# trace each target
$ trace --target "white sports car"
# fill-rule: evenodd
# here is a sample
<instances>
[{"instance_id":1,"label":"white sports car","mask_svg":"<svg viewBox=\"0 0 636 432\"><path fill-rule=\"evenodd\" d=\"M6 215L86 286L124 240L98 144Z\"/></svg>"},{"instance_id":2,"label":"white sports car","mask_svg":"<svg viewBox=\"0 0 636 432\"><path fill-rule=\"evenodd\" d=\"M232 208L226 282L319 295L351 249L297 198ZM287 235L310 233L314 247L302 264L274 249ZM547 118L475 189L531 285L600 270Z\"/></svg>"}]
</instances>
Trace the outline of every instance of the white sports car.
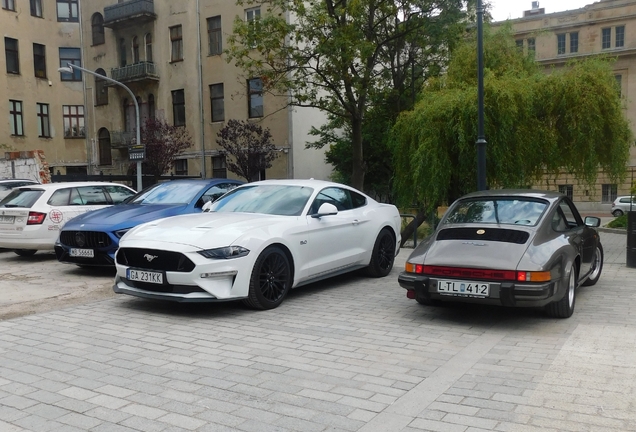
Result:
<instances>
[{"instance_id":1,"label":"white sports car","mask_svg":"<svg viewBox=\"0 0 636 432\"><path fill-rule=\"evenodd\" d=\"M254 309L271 309L281 304L290 289L336 275L362 268L372 277L388 276L399 248L401 219L396 206L380 203L354 189L340 184L315 180L269 180L242 185L207 206L209 212L171 217L143 224L131 230L121 239L116 258L117 274L113 288L115 292L141 297L186 302L241 300Z\"/></svg>"}]
</instances>

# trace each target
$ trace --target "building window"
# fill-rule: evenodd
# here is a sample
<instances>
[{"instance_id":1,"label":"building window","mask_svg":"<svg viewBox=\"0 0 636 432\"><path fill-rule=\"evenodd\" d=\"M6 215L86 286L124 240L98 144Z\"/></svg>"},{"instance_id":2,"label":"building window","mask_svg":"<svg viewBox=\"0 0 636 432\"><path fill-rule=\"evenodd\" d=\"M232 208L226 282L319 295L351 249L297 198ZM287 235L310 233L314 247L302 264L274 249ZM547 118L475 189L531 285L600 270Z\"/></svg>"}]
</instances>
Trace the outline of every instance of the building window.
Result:
<instances>
[{"instance_id":1,"label":"building window","mask_svg":"<svg viewBox=\"0 0 636 432\"><path fill-rule=\"evenodd\" d=\"M148 62L152 62L153 60L152 45L152 37L151 33L147 33L144 38L145 48L145 60Z\"/></svg>"},{"instance_id":2,"label":"building window","mask_svg":"<svg viewBox=\"0 0 636 432\"><path fill-rule=\"evenodd\" d=\"M186 126L185 109L185 104L184 89L172 91L173 118L173 124L176 126Z\"/></svg>"},{"instance_id":3,"label":"building window","mask_svg":"<svg viewBox=\"0 0 636 432\"><path fill-rule=\"evenodd\" d=\"M15 11L15 0L2 0L2 8L8 10Z\"/></svg>"},{"instance_id":4,"label":"building window","mask_svg":"<svg viewBox=\"0 0 636 432\"><path fill-rule=\"evenodd\" d=\"M622 75L620 74L616 74L615 77L617 88L618 94L620 98L622 95Z\"/></svg>"},{"instance_id":5,"label":"building window","mask_svg":"<svg viewBox=\"0 0 636 432\"><path fill-rule=\"evenodd\" d=\"M528 55L534 58L536 53L536 45L535 38L529 38L528 41Z\"/></svg>"},{"instance_id":6,"label":"building window","mask_svg":"<svg viewBox=\"0 0 636 432\"><path fill-rule=\"evenodd\" d=\"M50 129L49 104L37 103L38 130L38 136L42 138L51 138Z\"/></svg>"},{"instance_id":7,"label":"building window","mask_svg":"<svg viewBox=\"0 0 636 432\"><path fill-rule=\"evenodd\" d=\"M170 27L171 51L171 62L183 61L183 48L182 29L182 25L177 25L179 26Z\"/></svg>"},{"instance_id":8,"label":"building window","mask_svg":"<svg viewBox=\"0 0 636 432\"><path fill-rule=\"evenodd\" d=\"M224 121L224 86L221 82L220 84L216 84L210 85L211 109L211 118L212 122Z\"/></svg>"},{"instance_id":9,"label":"building window","mask_svg":"<svg viewBox=\"0 0 636 432\"><path fill-rule=\"evenodd\" d=\"M602 31L602 49L609 49L611 46L611 28L603 28Z\"/></svg>"},{"instance_id":10,"label":"building window","mask_svg":"<svg viewBox=\"0 0 636 432\"><path fill-rule=\"evenodd\" d=\"M611 203L616 199L617 195L617 185L615 184L603 184L602 187L602 202L605 203Z\"/></svg>"},{"instance_id":11,"label":"building window","mask_svg":"<svg viewBox=\"0 0 636 432\"><path fill-rule=\"evenodd\" d=\"M80 48L59 48L60 67L67 67L67 64L70 63L81 67L81 53ZM72 73L61 73L61 81L82 81L81 71L77 69L73 69Z\"/></svg>"},{"instance_id":12,"label":"building window","mask_svg":"<svg viewBox=\"0 0 636 432\"><path fill-rule=\"evenodd\" d=\"M514 41L519 52L523 52L523 49L524 43L523 39L518 39Z\"/></svg>"},{"instance_id":13,"label":"building window","mask_svg":"<svg viewBox=\"0 0 636 432\"><path fill-rule=\"evenodd\" d=\"M139 63L140 59L139 54L139 48L138 37L134 36L132 40L132 58L133 64Z\"/></svg>"},{"instance_id":14,"label":"building window","mask_svg":"<svg viewBox=\"0 0 636 432\"><path fill-rule=\"evenodd\" d=\"M33 46L34 71L34 73L36 78L47 78L46 69L46 65L45 46L40 44L34 43Z\"/></svg>"},{"instance_id":15,"label":"building window","mask_svg":"<svg viewBox=\"0 0 636 432\"><path fill-rule=\"evenodd\" d=\"M227 178L226 159L226 155L221 155L217 156L213 156L212 159L213 174L213 178Z\"/></svg>"},{"instance_id":16,"label":"building window","mask_svg":"<svg viewBox=\"0 0 636 432\"><path fill-rule=\"evenodd\" d=\"M119 61L120 67L125 67L127 63L127 52L126 54L127 49L126 42L124 38L120 38L119 41Z\"/></svg>"},{"instance_id":17,"label":"building window","mask_svg":"<svg viewBox=\"0 0 636 432\"><path fill-rule=\"evenodd\" d=\"M221 16L215 16L207 19L208 36L209 44L209 55L218 55L222 54L222 39L221 20Z\"/></svg>"},{"instance_id":18,"label":"building window","mask_svg":"<svg viewBox=\"0 0 636 432\"><path fill-rule=\"evenodd\" d=\"M563 54L565 54L566 50L565 48L566 44L566 35L564 34L557 34L557 53L558 55Z\"/></svg>"},{"instance_id":19,"label":"building window","mask_svg":"<svg viewBox=\"0 0 636 432\"><path fill-rule=\"evenodd\" d=\"M179 160L175 160L174 167L175 171L175 175L187 175L188 173L188 160L186 159L177 159Z\"/></svg>"},{"instance_id":20,"label":"building window","mask_svg":"<svg viewBox=\"0 0 636 432\"><path fill-rule=\"evenodd\" d=\"M92 46L100 45L105 43L105 35L103 21L103 16L99 13L94 13L91 20L92 38Z\"/></svg>"},{"instance_id":21,"label":"building window","mask_svg":"<svg viewBox=\"0 0 636 432\"><path fill-rule=\"evenodd\" d=\"M66 138L85 137L84 105L63 105L63 112L64 136Z\"/></svg>"},{"instance_id":22,"label":"building window","mask_svg":"<svg viewBox=\"0 0 636 432\"><path fill-rule=\"evenodd\" d=\"M9 100L10 129L10 134L14 136L24 136L23 123L23 115L22 102L15 100Z\"/></svg>"},{"instance_id":23,"label":"building window","mask_svg":"<svg viewBox=\"0 0 636 432\"><path fill-rule=\"evenodd\" d=\"M101 128L98 133L99 151L99 165L112 165L112 161L111 144L110 135L109 131L105 128Z\"/></svg>"},{"instance_id":24,"label":"building window","mask_svg":"<svg viewBox=\"0 0 636 432\"><path fill-rule=\"evenodd\" d=\"M57 0L57 13L58 21L65 22L78 22L78 0Z\"/></svg>"},{"instance_id":25,"label":"building window","mask_svg":"<svg viewBox=\"0 0 636 432\"><path fill-rule=\"evenodd\" d=\"M255 49L256 43L255 37L257 33L260 23L261 12L260 7L256 8L249 9L245 11L245 20L249 23L248 30L248 45Z\"/></svg>"},{"instance_id":26,"label":"building window","mask_svg":"<svg viewBox=\"0 0 636 432\"><path fill-rule=\"evenodd\" d=\"M263 86L261 78L255 78L248 80L248 114L249 118L255 118L263 116Z\"/></svg>"},{"instance_id":27,"label":"building window","mask_svg":"<svg viewBox=\"0 0 636 432\"><path fill-rule=\"evenodd\" d=\"M573 32L571 33L570 34L570 53L577 53L578 51L578 44L579 40L578 36L578 32Z\"/></svg>"},{"instance_id":28,"label":"building window","mask_svg":"<svg viewBox=\"0 0 636 432\"><path fill-rule=\"evenodd\" d=\"M37 17L43 17L42 8L42 0L30 0L30 12L32 16Z\"/></svg>"},{"instance_id":29,"label":"building window","mask_svg":"<svg viewBox=\"0 0 636 432\"><path fill-rule=\"evenodd\" d=\"M148 114L150 118L155 118L155 113L156 109L155 104L155 99L153 94L149 94L148 97Z\"/></svg>"},{"instance_id":30,"label":"building window","mask_svg":"<svg viewBox=\"0 0 636 432\"><path fill-rule=\"evenodd\" d=\"M615 47L622 47L624 46L625 34L625 26L617 26L615 29Z\"/></svg>"},{"instance_id":31,"label":"building window","mask_svg":"<svg viewBox=\"0 0 636 432\"><path fill-rule=\"evenodd\" d=\"M573 199L573 185L559 185L558 189L560 193L561 193L565 195L570 199Z\"/></svg>"},{"instance_id":32,"label":"building window","mask_svg":"<svg viewBox=\"0 0 636 432\"><path fill-rule=\"evenodd\" d=\"M102 105L107 105L109 102L107 81L99 78L95 76L95 105L99 106ZM105 71L101 68L96 70L96 73L103 76L107 76Z\"/></svg>"},{"instance_id":33,"label":"building window","mask_svg":"<svg viewBox=\"0 0 636 432\"><path fill-rule=\"evenodd\" d=\"M5 44L6 72L12 74L20 74L19 65L18 39L15 39L6 37L4 38Z\"/></svg>"}]
</instances>

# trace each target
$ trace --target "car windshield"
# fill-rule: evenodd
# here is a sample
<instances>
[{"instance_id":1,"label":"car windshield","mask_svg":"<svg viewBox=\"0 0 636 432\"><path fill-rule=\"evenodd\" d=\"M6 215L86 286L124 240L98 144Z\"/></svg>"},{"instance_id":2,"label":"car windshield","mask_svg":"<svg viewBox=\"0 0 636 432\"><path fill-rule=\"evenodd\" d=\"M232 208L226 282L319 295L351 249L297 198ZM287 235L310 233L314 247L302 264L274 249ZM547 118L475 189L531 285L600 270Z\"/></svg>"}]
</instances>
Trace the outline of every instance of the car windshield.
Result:
<instances>
[{"instance_id":1,"label":"car windshield","mask_svg":"<svg viewBox=\"0 0 636 432\"><path fill-rule=\"evenodd\" d=\"M274 215L297 216L301 214L308 200L313 192L312 188L300 186L282 185L255 185L237 188L225 195L213 204L210 211L215 212L238 212L257 213Z\"/></svg>"},{"instance_id":2,"label":"car windshield","mask_svg":"<svg viewBox=\"0 0 636 432\"><path fill-rule=\"evenodd\" d=\"M43 190L31 189L17 189L19 190L14 190L1 201L0 202L0 207L10 208L12 207L31 208L33 205L44 192Z\"/></svg>"},{"instance_id":3,"label":"car windshield","mask_svg":"<svg viewBox=\"0 0 636 432\"><path fill-rule=\"evenodd\" d=\"M142 204L146 205L151 204L187 204L191 202L201 190L205 187L205 183L198 183L176 181L172 182L168 182L155 185L139 193L126 202L132 204Z\"/></svg>"},{"instance_id":4,"label":"car windshield","mask_svg":"<svg viewBox=\"0 0 636 432\"><path fill-rule=\"evenodd\" d=\"M522 199L503 198L499 199L487 198L489 199L477 199L461 201L451 208L448 214L444 219L444 224L472 223L489 224L507 224L528 225L532 226L536 225L547 207L549 203L543 201Z\"/></svg>"}]
</instances>

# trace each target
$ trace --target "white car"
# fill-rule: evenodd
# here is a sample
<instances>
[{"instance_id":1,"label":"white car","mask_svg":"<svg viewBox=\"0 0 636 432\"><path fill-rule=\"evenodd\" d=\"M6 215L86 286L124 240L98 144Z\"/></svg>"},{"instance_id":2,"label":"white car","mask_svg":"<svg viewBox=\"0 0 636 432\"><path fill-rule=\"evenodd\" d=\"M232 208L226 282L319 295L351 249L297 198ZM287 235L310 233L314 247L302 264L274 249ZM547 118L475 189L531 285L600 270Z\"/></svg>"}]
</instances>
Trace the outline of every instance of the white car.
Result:
<instances>
[{"instance_id":1,"label":"white car","mask_svg":"<svg viewBox=\"0 0 636 432\"><path fill-rule=\"evenodd\" d=\"M116 277L113 291L140 297L185 302L218 301L241 299L249 306L256 309L271 309L281 304L290 289L329 277L362 268L372 277L382 277L390 274L396 254L399 250L401 218L395 206L378 202L356 190L340 184L315 180L269 180L243 185L229 192L213 203L207 204L209 212L167 218L147 223L132 229L122 237L116 257Z\"/></svg>"},{"instance_id":2,"label":"white car","mask_svg":"<svg viewBox=\"0 0 636 432\"><path fill-rule=\"evenodd\" d=\"M0 202L0 248L13 249L19 256L29 256L35 254L37 250L53 250L60 230L68 220L83 213L116 204L135 194L134 190L118 183L95 182L71 182L67 183L39 184L16 188ZM99 243L99 238L85 240Z\"/></svg>"},{"instance_id":3,"label":"white car","mask_svg":"<svg viewBox=\"0 0 636 432\"><path fill-rule=\"evenodd\" d=\"M618 217L623 215L632 210L636 211L636 199L633 199L628 196L618 196L614 201L611 208L611 213L614 217Z\"/></svg>"},{"instance_id":4,"label":"white car","mask_svg":"<svg viewBox=\"0 0 636 432\"><path fill-rule=\"evenodd\" d=\"M39 182L33 180L25 179L0 179L0 200L4 198L15 188L22 186L39 184Z\"/></svg>"}]
</instances>

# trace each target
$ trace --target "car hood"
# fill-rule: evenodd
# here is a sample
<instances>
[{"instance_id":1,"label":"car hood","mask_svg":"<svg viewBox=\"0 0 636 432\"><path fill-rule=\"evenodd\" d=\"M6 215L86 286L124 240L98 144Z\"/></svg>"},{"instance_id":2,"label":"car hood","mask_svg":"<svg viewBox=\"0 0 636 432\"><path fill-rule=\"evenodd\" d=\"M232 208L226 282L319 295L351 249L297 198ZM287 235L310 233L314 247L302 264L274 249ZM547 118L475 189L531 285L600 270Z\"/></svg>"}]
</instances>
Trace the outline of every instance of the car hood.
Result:
<instances>
[{"instance_id":1,"label":"car hood","mask_svg":"<svg viewBox=\"0 0 636 432\"><path fill-rule=\"evenodd\" d=\"M528 230L518 230L528 236L526 241L521 244L513 242L509 239L483 239L467 237L454 239L441 239L432 237L417 247L407 261L421 264L441 266L497 269L506 270L516 270L522 258L533 240L535 232ZM437 236L439 232L433 235Z\"/></svg>"},{"instance_id":2,"label":"car hood","mask_svg":"<svg viewBox=\"0 0 636 432\"><path fill-rule=\"evenodd\" d=\"M144 223L163 218L183 214L187 209L187 205L153 204L149 205L139 204L119 204L110 207L86 213L75 218L68 222L64 228L66 230L75 230L80 229L85 230L102 228L100 229L111 230L129 228Z\"/></svg>"},{"instance_id":3,"label":"car hood","mask_svg":"<svg viewBox=\"0 0 636 432\"><path fill-rule=\"evenodd\" d=\"M296 220L296 217L246 213L212 213L206 213L178 216L144 224L127 233L120 242L120 248L134 243L137 248L141 244L154 242L180 244L188 245L203 249L230 246L245 235L259 230L272 232L275 225L280 224L289 224L291 219Z\"/></svg>"}]
</instances>

